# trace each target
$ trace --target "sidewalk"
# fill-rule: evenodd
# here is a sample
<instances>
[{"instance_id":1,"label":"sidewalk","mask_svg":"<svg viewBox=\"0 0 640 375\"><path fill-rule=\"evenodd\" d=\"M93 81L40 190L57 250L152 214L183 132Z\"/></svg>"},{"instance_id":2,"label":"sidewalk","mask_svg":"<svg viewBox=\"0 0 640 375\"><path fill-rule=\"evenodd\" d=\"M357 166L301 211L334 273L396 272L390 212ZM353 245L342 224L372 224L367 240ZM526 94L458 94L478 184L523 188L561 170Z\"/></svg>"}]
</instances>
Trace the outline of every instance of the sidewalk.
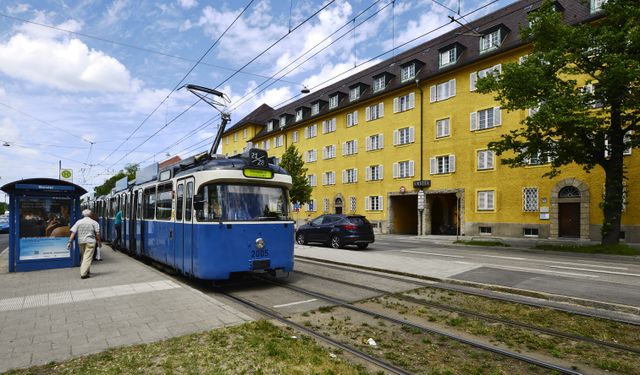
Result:
<instances>
[{"instance_id":1,"label":"sidewalk","mask_svg":"<svg viewBox=\"0 0 640 375\"><path fill-rule=\"evenodd\" d=\"M103 246L103 261L92 263L91 278L81 280L78 267L19 273L7 273L8 251L0 256L0 356L0 372L15 368L37 365L103 351L113 347L151 342L191 333L207 331L219 327L240 324L252 318L202 293L171 279L166 275L121 253L112 251L108 246Z\"/></svg>"}]
</instances>

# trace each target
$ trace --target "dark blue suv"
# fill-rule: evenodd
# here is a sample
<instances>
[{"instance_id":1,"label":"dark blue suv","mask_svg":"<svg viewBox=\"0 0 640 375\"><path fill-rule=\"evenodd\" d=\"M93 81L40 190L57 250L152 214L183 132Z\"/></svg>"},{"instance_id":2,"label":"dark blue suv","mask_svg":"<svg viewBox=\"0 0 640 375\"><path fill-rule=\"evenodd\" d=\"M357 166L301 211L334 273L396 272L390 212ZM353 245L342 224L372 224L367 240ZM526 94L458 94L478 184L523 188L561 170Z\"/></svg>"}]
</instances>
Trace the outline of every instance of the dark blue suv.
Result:
<instances>
[{"instance_id":1,"label":"dark blue suv","mask_svg":"<svg viewBox=\"0 0 640 375\"><path fill-rule=\"evenodd\" d=\"M299 244L306 244L312 242L327 244L334 248L342 248L347 245L355 245L360 249L365 249L371 243L375 241L372 225L364 216L358 215L327 214L322 215L299 227L296 232L296 242Z\"/></svg>"}]
</instances>

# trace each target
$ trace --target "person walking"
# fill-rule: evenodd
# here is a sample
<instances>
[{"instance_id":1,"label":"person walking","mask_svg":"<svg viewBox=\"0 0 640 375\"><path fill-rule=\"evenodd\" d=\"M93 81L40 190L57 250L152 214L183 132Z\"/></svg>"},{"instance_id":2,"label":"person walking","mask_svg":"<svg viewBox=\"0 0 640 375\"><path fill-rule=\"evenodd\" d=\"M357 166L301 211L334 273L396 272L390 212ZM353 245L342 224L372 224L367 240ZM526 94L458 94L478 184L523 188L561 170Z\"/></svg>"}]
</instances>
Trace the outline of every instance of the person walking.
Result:
<instances>
[{"instance_id":1,"label":"person walking","mask_svg":"<svg viewBox=\"0 0 640 375\"><path fill-rule=\"evenodd\" d=\"M90 268L96 246L101 247L100 232L99 224L95 220L91 219L91 210L86 209L82 211L83 218L77 221L71 228L71 233L68 244L69 250L75 237L77 237L80 249L81 262L80 271L81 278L85 279L90 277Z\"/></svg>"},{"instance_id":2,"label":"person walking","mask_svg":"<svg viewBox=\"0 0 640 375\"><path fill-rule=\"evenodd\" d=\"M122 216L122 211L120 210L119 209L117 213L116 213L114 221L116 233L116 237L115 246L112 248L115 252L116 248L121 246L121 236Z\"/></svg>"}]
</instances>

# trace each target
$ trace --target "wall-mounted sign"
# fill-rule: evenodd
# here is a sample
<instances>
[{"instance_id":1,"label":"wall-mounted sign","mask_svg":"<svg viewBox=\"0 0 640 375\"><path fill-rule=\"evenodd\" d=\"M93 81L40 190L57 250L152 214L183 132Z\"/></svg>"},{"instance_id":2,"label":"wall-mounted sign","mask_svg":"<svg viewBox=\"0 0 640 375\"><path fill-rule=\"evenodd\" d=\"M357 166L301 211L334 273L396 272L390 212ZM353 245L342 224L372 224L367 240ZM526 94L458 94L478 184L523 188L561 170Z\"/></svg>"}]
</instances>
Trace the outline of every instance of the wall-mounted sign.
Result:
<instances>
[{"instance_id":1,"label":"wall-mounted sign","mask_svg":"<svg viewBox=\"0 0 640 375\"><path fill-rule=\"evenodd\" d=\"M431 186L431 180L416 180L418 181L413 181L413 187L416 188L427 188Z\"/></svg>"},{"instance_id":2,"label":"wall-mounted sign","mask_svg":"<svg viewBox=\"0 0 640 375\"><path fill-rule=\"evenodd\" d=\"M550 214L548 213L540 213L540 220L549 220L550 218Z\"/></svg>"},{"instance_id":3,"label":"wall-mounted sign","mask_svg":"<svg viewBox=\"0 0 640 375\"><path fill-rule=\"evenodd\" d=\"M401 186L400 189L399 188L400 193L404 194L406 192L406 188L403 186Z\"/></svg>"}]
</instances>

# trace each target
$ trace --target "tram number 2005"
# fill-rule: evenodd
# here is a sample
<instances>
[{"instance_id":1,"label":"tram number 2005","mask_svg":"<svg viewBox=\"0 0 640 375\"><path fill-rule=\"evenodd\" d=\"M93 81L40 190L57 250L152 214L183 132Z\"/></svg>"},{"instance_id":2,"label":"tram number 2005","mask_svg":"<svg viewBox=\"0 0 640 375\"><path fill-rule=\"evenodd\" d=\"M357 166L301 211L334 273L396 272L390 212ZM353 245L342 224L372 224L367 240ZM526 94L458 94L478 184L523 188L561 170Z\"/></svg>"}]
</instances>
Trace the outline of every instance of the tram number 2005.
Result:
<instances>
[{"instance_id":1,"label":"tram number 2005","mask_svg":"<svg viewBox=\"0 0 640 375\"><path fill-rule=\"evenodd\" d=\"M268 257L269 255L268 250L266 249L257 249L251 251L251 257L254 258L259 258Z\"/></svg>"}]
</instances>

